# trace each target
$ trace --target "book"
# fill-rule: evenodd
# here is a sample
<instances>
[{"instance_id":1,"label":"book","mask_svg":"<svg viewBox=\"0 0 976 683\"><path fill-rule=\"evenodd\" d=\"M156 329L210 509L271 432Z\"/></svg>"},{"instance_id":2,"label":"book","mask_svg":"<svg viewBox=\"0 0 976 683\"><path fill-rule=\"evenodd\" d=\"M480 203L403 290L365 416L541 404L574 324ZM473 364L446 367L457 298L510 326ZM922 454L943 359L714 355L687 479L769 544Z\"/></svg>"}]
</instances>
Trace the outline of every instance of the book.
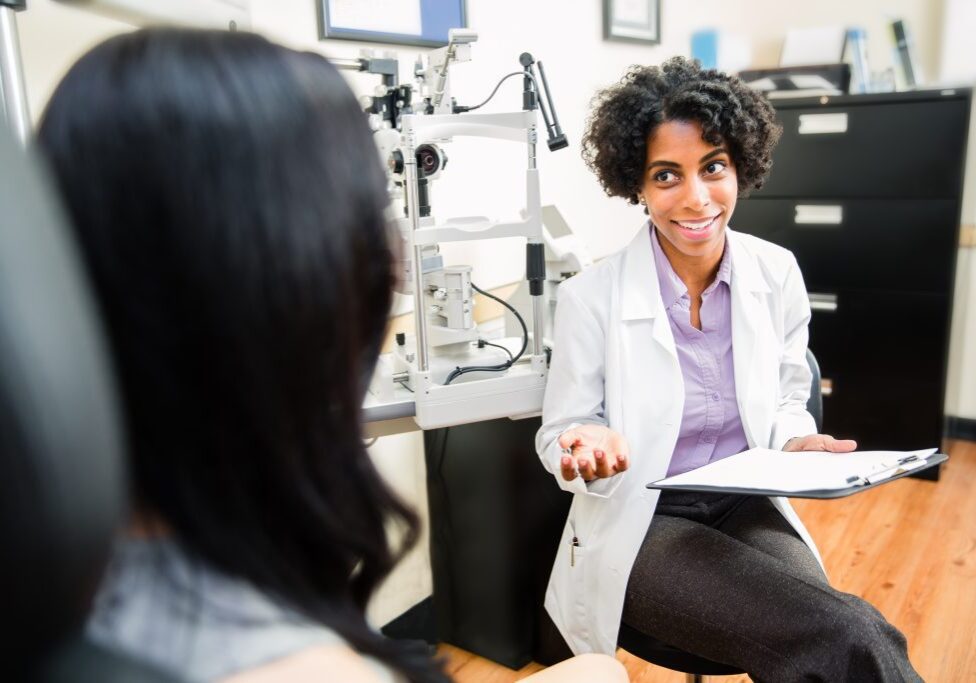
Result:
<instances>
[{"instance_id":1,"label":"book","mask_svg":"<svg viewBox=\"0 0 976 683\"><path fill-rule=\"evenodd\" d=\"M871 74L867 54L867 35L865 30L861 28L849 28L847 33L845 53L851 65L852 73L849 91L853 93L866 93L871 91Z\"/></svg>"},{"instance_id":2,"label":"book","mask_svg":"<svg viewBox=\"0 0 976 683\"><path fill-rule=\"evenodd\" d=\"M922 82L915 58L913 41L911 39L909 31L904 21L899 19L892 22L891 26L895 49L896 64L900 69L905 86L910 89L915 87Z\"/></svg>"}]
</instances>

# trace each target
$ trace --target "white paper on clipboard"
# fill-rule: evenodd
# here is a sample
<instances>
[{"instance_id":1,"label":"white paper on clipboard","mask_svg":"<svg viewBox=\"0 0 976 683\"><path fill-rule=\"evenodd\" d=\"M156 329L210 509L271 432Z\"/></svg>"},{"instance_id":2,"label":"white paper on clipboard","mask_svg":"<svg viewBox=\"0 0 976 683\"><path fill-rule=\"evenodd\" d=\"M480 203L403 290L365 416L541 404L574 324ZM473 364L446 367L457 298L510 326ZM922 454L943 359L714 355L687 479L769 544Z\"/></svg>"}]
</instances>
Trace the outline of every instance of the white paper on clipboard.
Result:
<instances>
[{"instance_id":1,"label":"white paper on clipboard","mask_svg":"<svg viewBox=\"0 0 976 683\"><path fill-rule=\"evenodd\" d=\"M726 489L753 489L779 491L785 494L796 492L842 490L858 483L873 483L898 472L923 466L926 458L936 452L935 448L916 451L865 451L849 453L807 452L789 452L756 448L714 462L699 468L654 482L655 486L675 485L712 487Z\"/></svg>"}]
</instances>

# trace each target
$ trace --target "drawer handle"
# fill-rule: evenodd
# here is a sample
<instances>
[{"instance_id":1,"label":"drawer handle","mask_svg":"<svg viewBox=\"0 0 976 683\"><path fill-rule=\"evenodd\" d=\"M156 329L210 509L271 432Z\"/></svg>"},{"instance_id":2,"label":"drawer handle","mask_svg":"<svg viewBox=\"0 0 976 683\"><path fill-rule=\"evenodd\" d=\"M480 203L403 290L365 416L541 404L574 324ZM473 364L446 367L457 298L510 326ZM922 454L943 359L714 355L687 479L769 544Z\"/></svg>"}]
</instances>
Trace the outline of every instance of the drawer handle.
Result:
<instances>
[{"instance_id":1,"label":"drawer handle","mask_svg":"<svg viewBox=\"0 0 976 683\"><path fill-rule=\"evenodd\" d=\"M812 114L803 114L799 115L799 119L798 134L805 135L840 134L848 132L848 114L845 112L836 112L834 113Z\"/></svg>"},{"instance_id":2,"label":"drawer handle","mask_svg":"<svg viewBox=\"0 0 976 683\"><path fill-rule=\"evenodd\" d=\"M821 396L828 397L832 395L833 387L833 383L832 379L826 378L821 378Z\"/></svg>"},{"instance_id":3,"label":"drawer handle","mask_svg":"<svg viewBox=\"0 0 976 683\"><path fill-rule=\"evenodd\" d=\"M840 225L843 221L843 207L839 205L795 205L795 223L799 225Z\"/></svg>"},{"instance_id":4,"label":"drawer handle","mask_svg":"<svg viewBox=\"0 0 976 683\"><path fill-rule=\"evenodd\" d=\"M838 309L838 300L837 295L832 294L812 293L808 294L811 309L815 311L834 312Z\"/></svg>"}]
</instances>

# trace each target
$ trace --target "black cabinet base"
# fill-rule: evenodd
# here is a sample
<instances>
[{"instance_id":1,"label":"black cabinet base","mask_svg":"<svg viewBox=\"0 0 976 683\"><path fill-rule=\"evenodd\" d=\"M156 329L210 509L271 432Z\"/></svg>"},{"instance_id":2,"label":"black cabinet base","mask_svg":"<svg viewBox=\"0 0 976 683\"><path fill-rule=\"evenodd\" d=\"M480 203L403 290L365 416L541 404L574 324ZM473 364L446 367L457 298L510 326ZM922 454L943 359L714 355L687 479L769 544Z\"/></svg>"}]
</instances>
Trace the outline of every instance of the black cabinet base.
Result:
<instances>
[{"instance_id":1,"label":"black cabinet base","mask_svg":"<svg viewBox=\"0 0 976 683\"><path fill-rule=\"evenodd\" d=\"M539 620L548 579L572 496L558 488L539 462L533 440L541 422L540 418L518 420L502 419L425 431L424 438L430 525L434 620L438 639L516 670L531 661L539 643Z\"/></svg>"},{"instance_id":2,"label":"black cabinet base","mask_svg":"<svg viewBox=\"0 0 976 683\"><path fill-rule=\"evenodd\" d=\"M909 477L919 479L933 481L939 481L940 476L943 465L939 465L927 469L921 472L909 475Z\"/></svg>"},{"instance_id":3,"label":"black cabinet base","mask_svg":"<svg viewBox=\"0 0 976 683\"><path fill-rule=\"evenodd\" d=\"M976 419L951 416L947 418L946 434L948 438L972 441L976 441Z\"/></svg>"},{"instance_id":4,"label":"black cabinet base","mask_svg":"<svg viewBox=\"0 0 976 683\"><path fill-rule=\"evenodd\" d=\"M400 640L423 640L434 647L438 642L432 596L428 596L380 629L383 634L390 638Z\"/></svg>"}]
</instances>

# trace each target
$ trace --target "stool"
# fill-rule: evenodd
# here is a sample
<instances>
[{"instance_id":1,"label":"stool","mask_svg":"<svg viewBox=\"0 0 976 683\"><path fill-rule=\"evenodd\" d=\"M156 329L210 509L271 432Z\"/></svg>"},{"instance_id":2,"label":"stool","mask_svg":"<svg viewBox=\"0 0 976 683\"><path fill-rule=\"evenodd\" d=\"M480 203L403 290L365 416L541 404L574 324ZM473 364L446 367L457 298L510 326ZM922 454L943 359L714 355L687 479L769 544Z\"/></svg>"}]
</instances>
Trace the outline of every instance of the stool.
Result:
<instances>
[{"instance_id":1,"label":"stool","mask_svg":"<svg viewBox=\"0 0 976 683\"><path fill-rule=\"evenodd\" d=\"M735 667L711 661L676 648L643 633L627 625L622 623L618 637L618 646L635 656L652 664L687 674L687 683L701 683L704 676L721 676L738 675L746 672Z\"/></svg>"}]
</instances>

